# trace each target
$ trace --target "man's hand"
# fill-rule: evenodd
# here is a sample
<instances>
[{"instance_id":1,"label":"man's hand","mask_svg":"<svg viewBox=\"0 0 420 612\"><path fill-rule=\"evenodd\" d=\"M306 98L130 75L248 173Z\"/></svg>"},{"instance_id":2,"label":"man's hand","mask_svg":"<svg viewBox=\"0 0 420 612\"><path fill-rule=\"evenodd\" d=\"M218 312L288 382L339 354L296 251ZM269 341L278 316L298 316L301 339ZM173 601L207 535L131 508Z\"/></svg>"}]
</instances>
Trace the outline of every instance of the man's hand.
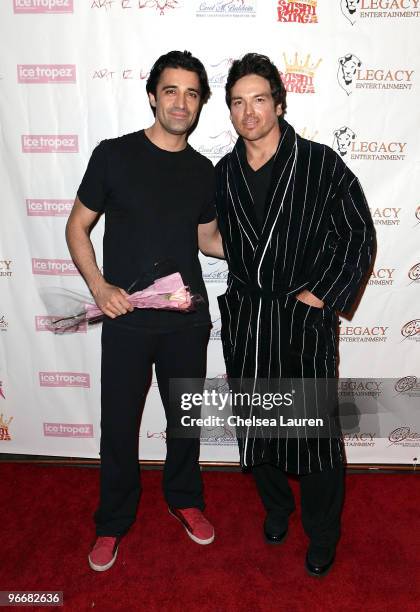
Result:
<instances>
[{"instance_id":1,"label":"man's hand","mask_svg":"<svg viewBox=\"0 0 420 612\"><path fill-rule=\"evenodd\" d=\"M321 308L324 306L324 302L316 297L314 294L309 291L305 289L295 296L297 300L298 300L306 304L314 307Z\"/></svg>"},{"instance_id":2,"label":"man's hand","mask_svg":"<svg viewBox=\"0 0 420 612\"><path fill-rule=\"evenodd\" d=\"M115 286L110 284L105 281L101 281L97 287L92 288L92 294L98 307L100 308L103 313L113 319L128 312L132 312L134 308L128 300L129 294L121 288Z\"/></svg>"}]
</instances>

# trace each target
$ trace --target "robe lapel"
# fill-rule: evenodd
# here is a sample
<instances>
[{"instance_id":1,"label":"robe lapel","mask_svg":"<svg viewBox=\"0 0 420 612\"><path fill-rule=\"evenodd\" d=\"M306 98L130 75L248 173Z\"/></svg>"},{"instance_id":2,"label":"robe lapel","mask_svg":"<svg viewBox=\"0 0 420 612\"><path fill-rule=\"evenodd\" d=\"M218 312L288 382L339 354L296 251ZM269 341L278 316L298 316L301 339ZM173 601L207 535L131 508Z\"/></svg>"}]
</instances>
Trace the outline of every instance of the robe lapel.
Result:
<instances>
[{"instance_id":1,"label":"robe lapel","mask_svg":"<svg viewBox=\"0 0 420 612\"><path fill-rule=\"evenodd\" d=\"M259 243L254 255L254 260L259 266L266 253L270 240L275 230L282 211L287 209L293 192L294 180L294 174L296 169L297 151L296 132L284 119L280 119L281 136L275 156L270 187L267 196L265 210L265 220L261 232Z\"/></svg>"},{"instance_id":2,"label":"robe lapel","mask_svg":"<svg viewBox=\"0 0 420 612\"><path fill-rule=\"evenodd\" d=\"M243 151L245 146L240 136L230 156L228 171L228 187L231 191L230 200L234 204L236 214L242 226L252 242L254 250L257 248L260 237L260 228L256 216L253 198L248 184L246 180L245 170L243 166Z\"/></svg>"}]
</instances>

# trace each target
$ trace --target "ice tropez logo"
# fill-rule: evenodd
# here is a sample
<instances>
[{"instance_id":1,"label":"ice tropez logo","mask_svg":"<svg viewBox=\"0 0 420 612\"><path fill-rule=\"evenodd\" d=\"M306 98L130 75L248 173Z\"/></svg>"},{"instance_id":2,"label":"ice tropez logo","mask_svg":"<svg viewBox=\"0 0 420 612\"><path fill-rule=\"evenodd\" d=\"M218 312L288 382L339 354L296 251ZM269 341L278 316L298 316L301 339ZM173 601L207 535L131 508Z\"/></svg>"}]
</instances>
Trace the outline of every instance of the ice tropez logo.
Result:
<instances>
[{"instance_id":1,"label":"ice tropez logo","mask_svg":"<svg viewBox=\"0 0 420 612\"><path fill-rule=\"evenodd\" d=\"M18 83L36 84L67 83L76 83L76 66L71 64L30 64L20 65L17 65L17 73Z\"/></svg>"},{"instance_id":2,"label":"ice tropez logo","mask_svg":"<svg viewBox=\"0 0 420 612\"><path fill-rule=\"evenodd\" d=\"M13 9L15 14L24 13L73 13L73 0L13 0Z\"/></svg>"}]
</instances>

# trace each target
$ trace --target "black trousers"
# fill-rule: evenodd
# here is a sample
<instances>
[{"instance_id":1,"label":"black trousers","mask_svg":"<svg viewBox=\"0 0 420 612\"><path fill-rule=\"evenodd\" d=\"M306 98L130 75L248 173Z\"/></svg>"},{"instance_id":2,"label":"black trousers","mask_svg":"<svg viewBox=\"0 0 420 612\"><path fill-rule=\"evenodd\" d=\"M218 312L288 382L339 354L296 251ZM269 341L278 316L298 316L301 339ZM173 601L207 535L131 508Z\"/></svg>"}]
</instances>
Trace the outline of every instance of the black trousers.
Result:
<instances>
[{"instance_id":1,"label":"black trousers","mask_svg":"<svg viewBox=\"0 0 420 612\"><path fill-rule=\"evenodd\" d=\"M113 321L104 321L102 332L101 405L101 437L100 448L101 462L99 506L95 514L97 536L117 536L126 533L135 520L141 491L140 474L138 459L139 429L144 404L151 380L153 362L167 421L167 452L163 475L163 491L168 505L180 508L191 507L204 508L202 480L198 461L200 446L199 437L180 438L169 435L168 430L178 424L181 415L180 398L170 392L170 379L191 378L199 386L194 390L201 392L206 372L206 357L209 334L209 326L194 327L172 332L153 331L126 327Z\"/></svg>"},{"instance_id":2,"label":"black trousers","mask_svg":"<svg viewBox=\"0 0 420 612\"><path fill-rule=\"evenodd\" d=\"M344 470L341 465L333 469L299 476L300 481L302 522L305 531L311 542L317 545L332 547L336 545L340 536L340 523L344 494ZM267 516L270 526L276 526L280 532L287 528L289 515L295 510L294 497L288 482L287 474L278 467L269 463L253 466L253 473L261 499L267 512Z\"/></svg>"}]
</instances>

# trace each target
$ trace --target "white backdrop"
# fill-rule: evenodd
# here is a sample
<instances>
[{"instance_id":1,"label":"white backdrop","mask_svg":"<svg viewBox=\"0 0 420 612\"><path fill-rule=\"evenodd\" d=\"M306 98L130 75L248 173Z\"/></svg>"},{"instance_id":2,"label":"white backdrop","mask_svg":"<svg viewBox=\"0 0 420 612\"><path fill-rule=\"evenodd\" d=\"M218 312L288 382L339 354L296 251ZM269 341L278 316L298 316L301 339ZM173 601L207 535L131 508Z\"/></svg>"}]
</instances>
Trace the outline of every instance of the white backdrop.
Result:
<instances>
[{"instance_id":1,"label":"white backdrop","mask_svg":"<svg viewBox=\"0 0 420 612\"><path fill-rule=\"evenodd\" d=\"M409 378L403 393L420 402L420 235L419 158L420 0L52 0L2 0L0 7L1 36L0 73L1 164L0 287L0 452L98 458L100 380L100 327L72 335L56 336L48 330L48 321L38 288L55 285L84 291L84 283L70 261L64 238L65 222L92 149L101 140L137 130L153 123L145 91L145 80L156 57L172 49L189 49L206 64L213 93L190 143L215 163L236 141L224 101L224 84L231 59L253 50L270 56L283 74L288 91L288 119L303 136L334 146L363 183L378 233L378 251L374 272L353 321L341 320L340 341L342 377L372 377L380 391L382 378ZM369 422L347 436L348 461L352 463L415 463L420 441L414 422L408 416L403 436L384 435ZM216 296L224 292L225 262L202 258L214 325L209 350L208 377L224 377ZM153 383L147 402L140 436L140 458L163 459L165 420L157 388ZM237 461L237 450L231 431L219 435L210 434L202 447L202 460ZM92 234L100 262L103 225L100 221Z\"/></svg>"}]
</instances>

